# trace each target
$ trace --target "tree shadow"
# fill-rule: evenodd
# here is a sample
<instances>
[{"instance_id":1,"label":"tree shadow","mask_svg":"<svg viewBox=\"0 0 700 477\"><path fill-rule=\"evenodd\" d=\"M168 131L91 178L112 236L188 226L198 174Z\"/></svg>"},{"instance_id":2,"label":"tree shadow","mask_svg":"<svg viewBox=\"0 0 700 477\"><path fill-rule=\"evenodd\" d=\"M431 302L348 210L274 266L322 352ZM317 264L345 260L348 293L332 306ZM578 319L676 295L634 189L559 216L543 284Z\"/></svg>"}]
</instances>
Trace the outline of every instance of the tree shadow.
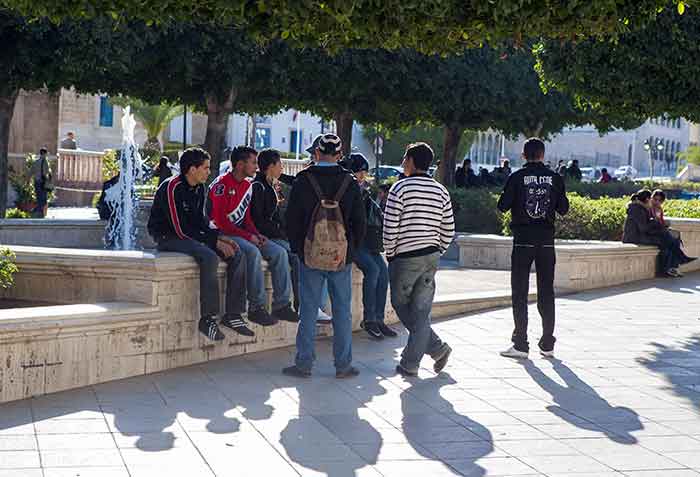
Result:
<instances>
[{"instance_id":1,"label":"tree shadow","mask_svg":"<svg viewBox=\"0 0 700 477\"><path fill-rule=\"evenodd\" d=\"M486 476L487 470L477 464L478 460L491 454L494 450L492 434L485 426L456 411L452 403L441 395L440 388L457 383L446 371L438 375L427 379L403 378L412 385L401 391L402 422L401 427L409 443L417 453L431 460L439 459L446 467L456 475L468 475L472 477ZM428 413L424 412L415 404L418 388L420 397L418 400L431 407L432 411Z\"/></svg>"},{"instance_id":2,"label":"tree shadow","mask_svg":"<svg viewBox=\"0 0 700 477\"><path fill-rule=\"evenodd\" d=\"M613 406L594 389L561 361L555 359L549 361L553 364L552 368L563 381L564 386L546 374L530 360L525 360L521 363L525 370L540 387L551 395L555 405L547 406L547 410L560 418L564 421L584 430L601 433L614 442L625 444L635 444L638 440L630 433L643 429L643 425L637 412L629 408L621 406ZM614 424L614 431L605 427Z\"/></svg>"},{"instance_id":3,"label":"tree shadow","mask_svg":"<svg viewBox=\"0 0 700 477\"><path fill-rule=\"evenodd\" d=\"M684 398L700 411L700 334L696 334L682 341L677 348L658 343L651 343L656 349L653 353L651 358L639 358L637 361L649 369L664 376L677 396Z\"/></svg>"}]
</instances>

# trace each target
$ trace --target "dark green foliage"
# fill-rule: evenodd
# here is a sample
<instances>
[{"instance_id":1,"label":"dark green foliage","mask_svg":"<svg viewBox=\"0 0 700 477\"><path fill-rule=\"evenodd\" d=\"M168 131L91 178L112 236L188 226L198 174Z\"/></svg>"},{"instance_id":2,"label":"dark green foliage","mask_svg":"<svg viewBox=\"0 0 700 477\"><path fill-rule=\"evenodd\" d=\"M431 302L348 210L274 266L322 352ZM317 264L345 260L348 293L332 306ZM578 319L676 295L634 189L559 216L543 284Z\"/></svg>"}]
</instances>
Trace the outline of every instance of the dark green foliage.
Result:
<instances>
[{"instance_id":1,"label":"dark green foliage","mask_svg":"<svg viewBox=\"0 0 700 477\"><path fill-rule=\"evenodd\" d=\"M636 27L652 19L660 8L674 8L681 0L599 0L577 1L533 0L503 0L495 1L473 0L333 0L232 0L224 2L217 0L65 0L1 0L0 5L19 9L23 12L58 19L77 16L111 15L115 18L134 17L151 22L192 21L215 24L236 24L246 29L259 40L287 39L301 45L338 49L346 47L370 48L374 47L391 48L408 47L430 52L452 50L508 39L520 41L527 37L579 38L583 36L613 34L629 27ZM692 4L695 0L684 0L685 4Z\"/></svg>"}]
</instances>

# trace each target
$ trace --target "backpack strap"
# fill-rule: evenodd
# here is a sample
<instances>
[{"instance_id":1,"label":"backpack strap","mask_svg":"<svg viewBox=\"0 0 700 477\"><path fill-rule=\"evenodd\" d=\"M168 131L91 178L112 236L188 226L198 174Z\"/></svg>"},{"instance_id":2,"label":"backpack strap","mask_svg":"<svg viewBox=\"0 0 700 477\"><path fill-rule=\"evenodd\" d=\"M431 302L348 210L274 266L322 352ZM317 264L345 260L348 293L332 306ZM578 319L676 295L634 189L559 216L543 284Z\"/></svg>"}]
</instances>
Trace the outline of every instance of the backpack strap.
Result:
<instances>
[{"instance_id":1,"label":"backpack strap","mask_svg":"<svg viewBox=\"0 0 700 477\"><path fill-rule=\"evenodd\" d=\"M340 201L344 195L351 183L354 179L351 175L347 174L348 175L345 175L344 179L334 198L335 203L336 202L340 202Z\"/></svg>"},{"instance_id":2,"label":"backpack strap","mask_svg":"<svg viewBox=\"0 0 700 477\"><path fill-rule=\"evenodd\" d=\"M306 174L306 175L309 181L309 182L314 190L320 201L324 201L324 195L317 180L314 175L315 174L310 173Z\"/></svg>"}]
</instances>

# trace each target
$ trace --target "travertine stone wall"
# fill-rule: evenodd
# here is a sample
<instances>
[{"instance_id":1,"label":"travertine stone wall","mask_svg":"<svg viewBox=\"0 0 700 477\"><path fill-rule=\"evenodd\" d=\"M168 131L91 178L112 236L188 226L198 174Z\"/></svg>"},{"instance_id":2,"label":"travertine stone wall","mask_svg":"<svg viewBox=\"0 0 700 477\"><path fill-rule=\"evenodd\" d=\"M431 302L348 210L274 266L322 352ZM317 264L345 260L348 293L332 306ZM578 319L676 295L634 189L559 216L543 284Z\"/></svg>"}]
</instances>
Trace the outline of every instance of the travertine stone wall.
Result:
<instances>
[{"instance_id":1,"label":"travertine stone wall","mask_svg":"<svg viewBox=\"0 0 700 477\"><path fill-rule=\"evenodd\" d=\"M656 247L610 242L579 241L557 240L556 245L557 265L555 279L555 288L561 293L607 287L655 277L657 251ZM460 248L460 265L464 267L509 270L511 265L512 238L493 235L460 235L456 240Z\"/></svg>"},{"instance_id":2,"label":"travertine stone wall","mask_svg":"<svg viewBox=\"0 0 700 477\"><path fill-rule=\"evenodd\" d=\"M105 221L87 220L25 219L0 219L0 244L7 245L24 245L80 248L102 248L105 226Z\"/></svg>"},{"instance_id":3,"label":"travertine stone wall","mask_svg":"<svg viewBox=\"0 0 700 477\"><path fill-rule=\"evenodd\" d=\"M687 255L694 257L700 257L700 219L668 218L667 221L672 229L678 230L681 234L684 249ZM700 259L681 267L681 271L687 272L700 270Z\"/></svg>"}]
</instances>

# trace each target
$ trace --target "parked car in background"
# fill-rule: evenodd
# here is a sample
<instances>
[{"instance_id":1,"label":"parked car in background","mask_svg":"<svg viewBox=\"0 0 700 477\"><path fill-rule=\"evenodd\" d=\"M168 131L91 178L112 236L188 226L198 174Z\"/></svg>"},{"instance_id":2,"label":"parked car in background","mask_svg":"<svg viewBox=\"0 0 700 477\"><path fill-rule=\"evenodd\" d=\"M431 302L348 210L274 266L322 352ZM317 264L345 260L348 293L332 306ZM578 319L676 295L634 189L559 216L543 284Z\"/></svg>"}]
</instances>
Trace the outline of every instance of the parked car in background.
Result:
<instances>
[{"instance_id":1,"label":"parked car in background","mask_svg":"<svg viewBox=\"0 0 700 477\"><path fill-rule=\"evenodd\" d=\"M403 171L402 167L396 166L392 166L384 165L374 169L373 173L376 181L384 181L392 177L397 177L404 172Z\"/></svg>"},{"instance_id":2,"label":"parked car in background","mask_svg":"<svg viewBox=\"0 0 700 477\"><path fill-rule=\"evenodd\" d=\"M600 168L596 167L581 167L582 178L582 182L597 182L600 178L602 174Z\"/></svg>"},{"instance_id":3,"label":"parked car in background","mask_svg":"<svg viewBox=\"0 0 700 477\"><path fill-rule=\"evenodd\" d=\"M638 175L638 171L634 167L627 165L618 168L614 171L613 176L614 177L621 180L623 179L627 179L631 180L635 179Z\"/></svg>"}]
</instances>

